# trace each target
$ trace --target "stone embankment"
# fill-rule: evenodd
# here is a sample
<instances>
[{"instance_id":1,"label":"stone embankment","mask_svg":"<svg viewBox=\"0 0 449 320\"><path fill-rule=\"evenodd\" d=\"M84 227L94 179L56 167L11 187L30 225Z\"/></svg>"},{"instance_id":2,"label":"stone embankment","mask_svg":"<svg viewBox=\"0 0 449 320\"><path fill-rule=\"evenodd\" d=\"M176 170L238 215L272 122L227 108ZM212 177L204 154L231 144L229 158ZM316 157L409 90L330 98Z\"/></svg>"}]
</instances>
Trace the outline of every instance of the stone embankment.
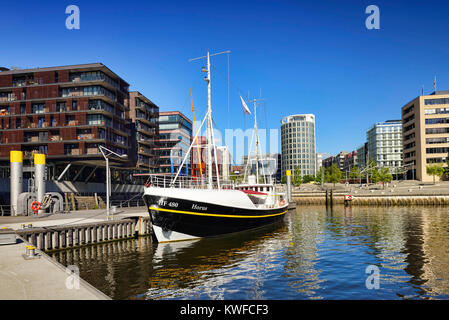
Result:
<instances>
[{"instance_id":1,"label":"stone embankment","mask_svg":"<svg viewBox=\"0 0 449 320\"><path fill-rule=\"evenodd\" d=\"M299 205L326 205L326 195L329 205L332 199L332 204L336 205L345 203L345 195L352 195L351 205L372 206L449 206L449 183L444 182L434 185L424 184L420 184L416 182L402 182L397 184L390 184L388 187L376 186L343 185L338 185L334 186L330 184L325 185L323 189L317 186L313 186L306 185L293 191L292 196L293 200Z\"/></svg>"}]
</instances>

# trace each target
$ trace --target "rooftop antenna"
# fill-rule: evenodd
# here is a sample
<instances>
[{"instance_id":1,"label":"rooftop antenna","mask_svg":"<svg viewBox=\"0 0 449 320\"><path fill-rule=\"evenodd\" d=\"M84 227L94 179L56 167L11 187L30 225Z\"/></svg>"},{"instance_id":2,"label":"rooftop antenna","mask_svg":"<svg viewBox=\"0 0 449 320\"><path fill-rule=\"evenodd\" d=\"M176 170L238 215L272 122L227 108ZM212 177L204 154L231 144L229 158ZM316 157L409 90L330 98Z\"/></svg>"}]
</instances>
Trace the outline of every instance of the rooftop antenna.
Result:
<instances>
[{"instance_id":1,"label":"rooftop antenna","mask_svg":"<svg viewBox=\"0 0 449 320\"><path fill-rule=\"evenodd\" d=\"M434 76L434 92L436 92L436 76Z\"/></svg>"}]
</instances>

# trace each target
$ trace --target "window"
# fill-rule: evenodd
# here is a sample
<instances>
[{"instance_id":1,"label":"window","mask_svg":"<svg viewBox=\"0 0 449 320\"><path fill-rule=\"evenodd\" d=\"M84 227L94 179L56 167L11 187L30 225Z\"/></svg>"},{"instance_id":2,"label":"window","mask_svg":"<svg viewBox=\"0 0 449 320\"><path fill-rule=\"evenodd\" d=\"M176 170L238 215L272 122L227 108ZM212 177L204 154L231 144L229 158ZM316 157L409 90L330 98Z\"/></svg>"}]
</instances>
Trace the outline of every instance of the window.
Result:
<instances>
[{"instance_id":1,"label":"window","mask_svg":"<svg viewBox=\"0 0 449 320\"><path fill-rule=\"evenodd\" d=\"M430 154L435 153L448 153L449 151L449 147L442 147L438 148L426 148L426 153Z\"/></svg>"},{"instance_id":2,"label":"window","mask_svg":"<svg viewBox=\"0 0 449 320\"><path fill-rule=\"evenodd\" d=\"M428 134L434 134L449 133L449 128L426 128L426 129L425 133Z\"/></svg>"},{"instance_id":3,"label":"window","mask_svg":"<svg viewBox=\"0 0 449 320\"><path fill-rule=\"evenodd\" d=\"M33 104L32 107L32 112L36 114L40 114L46 112L44 111L45 107L45 104Z\"/></svg>"},{"instance_id":4,"label":"window","mask_svg":"<svg viewBox=\"0 0 449 320\"><path fill-rule=\"evenodd\" d=\"M110 127L112 124L112 120L109 118L103 115L99 115L95 114L91 115L89 113L86 117L86 121L88 125L105 125Z\"/></svg>"},{"instance_id":5,"label":"window","mask_svg":"<svg viewBox=\"0 0 449 320\"><path fill-rule=\"evenodd\" d=\"M425 99L425 105L432 105L445 104L449 104L449 98L440 98L438 99Z\"/></svg>"},{"instance_id":6,"label":"window","mask_svg":"<svg viewBox=\"0 0 449 320\"><path fill-rule=\"evenodd\" d=\"M435 108L431 109L425 109L424 112L425 115L440 114L448 114L449 112L449 108Z\"/></svg>"},{"instance_id":7,"label":"window","mask_svg":"<svg viewBox=\"0 0 449 320\"><path fill-rule=\"evenodd\" d=\"M449 123L449 118L435 118L431 119L425 119L425 124L444 124Z\"/></svg>"},{"instance_id":8,"label":"window","mask_svg":"<svg viewBox=\"0 0 449 320\"><path fill-rule=\"evenodd\" d=\"M445 137L441 138L427 138L426 140L426 144L434 144L443 143L447 143L449 142L449 138Z\"/></svg>"},{"instance_id":9,"label":"window","mask_svg":"<svg viewBox=\"0 0 449 320\"><path fill-rule=\"evenodd\" d=\"M56 112L63 112L67 111L66 102L58 102L56 108Z\"/></svg>"},{"instance_id":10,"label":"window","mask_svg":"<svg viewBox=\"0 0 449 320\"><path fill-rule=\"evenodd\" d=\"M431 163L442 163L446 162L446 159L444 158L427 158L426 161L426 163L430 164Z\"/></svg>"}]
</instances>

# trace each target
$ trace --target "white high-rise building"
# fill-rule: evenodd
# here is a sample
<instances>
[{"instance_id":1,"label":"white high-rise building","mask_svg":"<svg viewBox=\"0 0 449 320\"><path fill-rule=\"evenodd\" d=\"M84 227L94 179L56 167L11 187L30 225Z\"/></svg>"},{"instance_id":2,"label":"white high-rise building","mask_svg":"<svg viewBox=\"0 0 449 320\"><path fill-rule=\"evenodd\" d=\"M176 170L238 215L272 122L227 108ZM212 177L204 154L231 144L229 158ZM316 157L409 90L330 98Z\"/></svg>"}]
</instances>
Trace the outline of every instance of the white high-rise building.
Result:
<instances>
[{"instance_id":1,"label":"white high-rise building","mask_svg":"<svg viewBox=\"0 0 449 320\"><path fill-rule=\"evenodd\" d=\"M388 120L388 121L376 123L374 126L367 131L367 156L375 161L379 167L389 167L392 173L396 173L396 169L401 168L403 164L403 157L402 152L403 148L402 143L402 120Z\"/></svg>"},{"instance_id":2,"label":"white high-rise building","mask_svg":"<svg viewBox=\"0 0 449 320\"><path fill-rule=\"evenodd\" d=\"M282 176L284 176L286 170L290 170L294 171L296 167L300 167L301 175L315 175L317 170L316 165L315 127L315 116L312 114L300 114L284 117L281 121L281 139L282 161Z\"/></svg>"}]
</instances>

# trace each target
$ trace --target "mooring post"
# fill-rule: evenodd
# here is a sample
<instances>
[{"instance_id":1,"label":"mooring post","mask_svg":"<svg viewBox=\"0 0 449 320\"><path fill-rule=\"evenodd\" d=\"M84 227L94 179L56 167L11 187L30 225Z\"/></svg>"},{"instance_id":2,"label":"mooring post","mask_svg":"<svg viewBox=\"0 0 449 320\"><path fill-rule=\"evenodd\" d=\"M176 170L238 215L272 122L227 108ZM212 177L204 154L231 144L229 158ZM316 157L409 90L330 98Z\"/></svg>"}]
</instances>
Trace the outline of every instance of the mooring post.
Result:
<instances>
[{"instance_id":1,"label":"mooring post","mask_svg":"<svg viewBox=\"0 0 449 320\"><path fill-rule=\"evenodd\" d=\"M55 249L60 247L59 242L59 233L58 231L54 231L53 234L54 238L52 244L52 249Z\"/></svg>"},{"instance_id":2,"label":"mooring post","mask_svg":"<svg viewBox=\"0 0 449 320\"><path fill-rule=\"evenodd\" d=\"M63 248L66 247L66 231L64 230L62 230L59 235L59 240L60 238L59 244L59 248Z\"/></svg>"},{"instance_id":3,"label":"mooring post","mask_svg":"<svg viewBox=\"0 0 449 320\"><path fill-rule=\"evenodd\" d=\"M38 249L44 251L45 249L45 241L44 236L45 238L45 234L44 232L40 232L39 235Z\"/></svg>"},{"instance_id":4,"label":"mooring post","mask_svg":"<svg viewBox=\"0 0 449 320\"><path fill-rule=\"evenodd\" d=\"M286 178L287 188L286 186L287 192L287 198L288 202L290 202L292 201L291 192L291 170L286 170Z\"/></svg>"},{"instance_id":5,"label":"mooring post","mask_svg":"<svg viewBox=\"0 0 449 320\"><path fill-rule=\"evenodd\" d=\"M23 192L23 155L22 151L10 151L10 198L11 212L11 216L17 216L18 214L17 207L17 203L19 195Z\"/></svg>"},{"instance_id":6,"label":"mooring post","mask_svg":"<svg viewBox=\"0 0 449 320\"><path fill-rule=\"evenodd\" d=\"M112 227L112 239L117 239L118 237L118 225L115 223Z\"/></svg>"},{"instance_id":7,"label":"mooring post","mask_svg":"<svg viewBox=\"0 0 449 320\"><path fill-rule=\"evenodd\" d=\"M74 230L74 241L73 246L78 246L80 243L79 233L80 229L76 228Z\"/></svg>"},{"instance_id":8,"label":"mooring post","mask_svg":"<svg viewBox=\"0 0 449 320\"><path fill-rule=\"evenodd\" d=\"M36 198L38 202L42 204L44 196L46 191L45 180L46 158L45 154L34 154L35 177L34 182L35 186ZM39 216L45 214L45 209L40 209L38 212Z\"/></svg>"},{"instance_id":9,"label":"mooring post","mask_svg":"<svg viewBox=\"0 0 449 320\"><path fill-rule=\"evenodd\" d=\"M67 247L72 247L73 245L73 229L68 229L68 240Z\"/></svg>"},{"instance_id":10,"label":"mooring post","mask_svg":"<svg viewBox=\"0 0 449 320\"><path fill-rule=\"evenodd\" d=\"M327 208L329 204L328 201L328 189L326 189L325 196L325 204L326 208Z\"/></svg>"},{"instance_id":11,"label":"mooring post","mask_svg":"<svg viewBox=\"0 0 449 320\"><path fill-rule=\"evenodd\" d=\"M97 241L98 228L97 226L93 226L92 231L92 236L91 243L96 243Z\"/></svg>"},{"instance_id":12,"label":"mooring post","mask_svg":"<svg viewBox=\"0 0 449 320\"><path fill-rule=\"evenodd\" d=\"M331 189L330 192L330 206L333 207L333 189Z\"/></svg>"},{"instance_id":13,"label":"mooring post","mask_svg":"<svg viewBox=\"0 0 449 320\"><path fill-rule=\"evenodd\" d=\"M52 245L52 232L48 231L46 234L46 237L45 250L50 250Z\"/></svg>"},{"instance_id":14,"label":"mooring post","mask_svg":"<svg viewBox=\"0 0 449 320\"><path fill-rule=\"evenodd\" d=\"M37 232L33 232L31 236L31 243L33 246L37 246L36 233Z\"/></svg>"},{"instance_id":15,"label":"mooring post","mask_svg":"<svg viewBox=\"0 0 449 320\"><path fill-rule=\"evenodd\" d=\"M90 244L91 242L91 233L92 229L91 227L87 227L86 230L86 238L85 242Z\"/></svg>"},{"instance_id":16,"label":"mooring post","mask_svg":"<svg viewBox=\"0 0 449 320\"><path fill-rule=\"evenodd\" d=\"M141 236L143 232L142 231L143 228L142 217L139 217L138 222L138 236Z\"/></svg>"},{"instance_id":17,"label":"mooring post","mask_svg":"<svg viewBox=\"0 0 449 320\"><path fill-rule=\"evenodd\" d=\"M85 244L86 242L85 237L86 239L86 229L87 229L89 228L82 227L80 230L80 245Z\"/></svg>"}]
</instances>

